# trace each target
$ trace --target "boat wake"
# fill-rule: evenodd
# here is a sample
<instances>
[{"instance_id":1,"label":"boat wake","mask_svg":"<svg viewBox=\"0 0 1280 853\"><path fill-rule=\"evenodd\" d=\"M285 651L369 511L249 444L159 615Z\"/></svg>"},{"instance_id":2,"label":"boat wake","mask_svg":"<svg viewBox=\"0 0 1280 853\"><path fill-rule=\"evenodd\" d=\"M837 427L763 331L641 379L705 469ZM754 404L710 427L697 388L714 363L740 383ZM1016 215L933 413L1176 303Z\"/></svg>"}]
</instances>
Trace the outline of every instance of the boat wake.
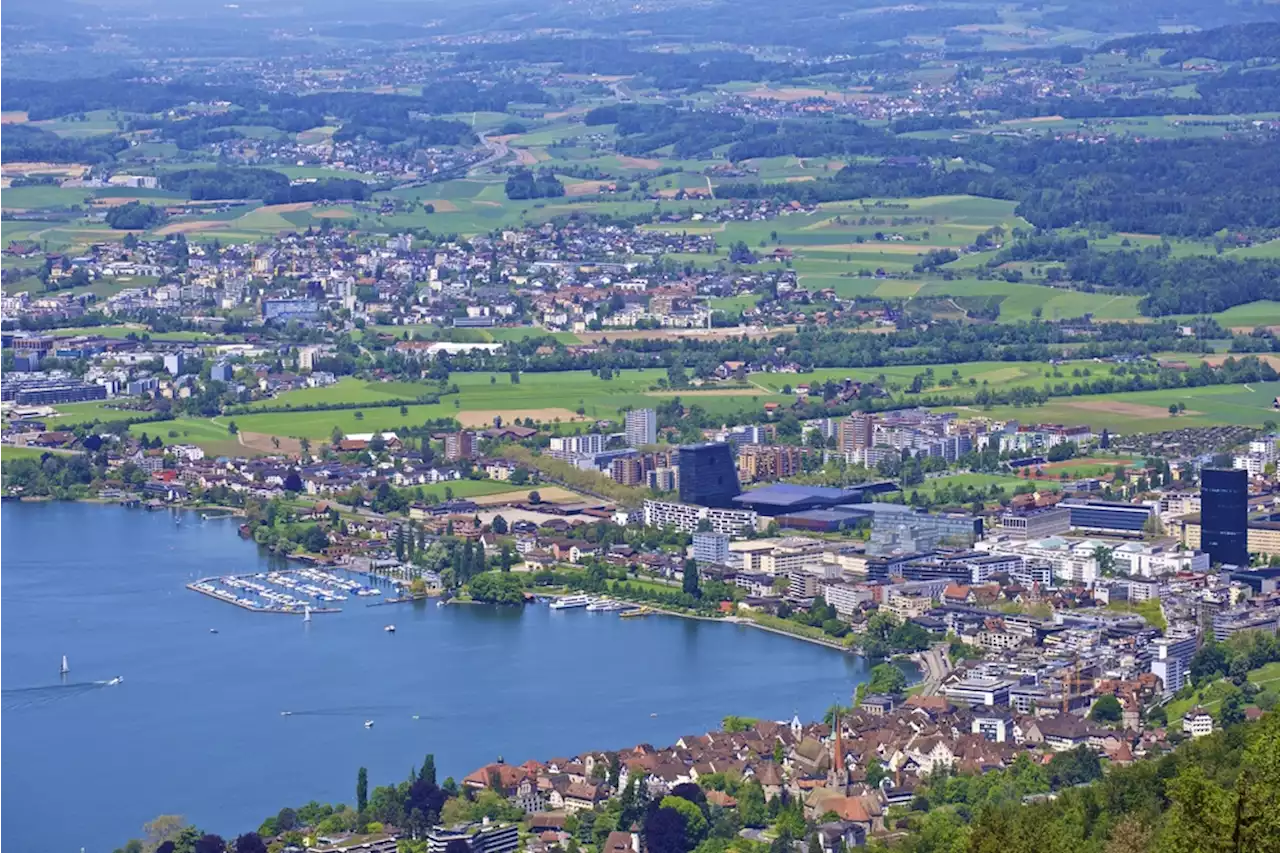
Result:
<instances>
[{"instance_id":1,"label":"boat wake","mask_svg":"<svg viewBox=\"0 0 1280 853\"><path fill-rule=\"evenodd\" d=\"M44 706L90 693L120 683L119 678L109 680L93 681L15 688L6 688L0 691L0 706L5 711L13 711Z\"/></svg>"}]
</instances>

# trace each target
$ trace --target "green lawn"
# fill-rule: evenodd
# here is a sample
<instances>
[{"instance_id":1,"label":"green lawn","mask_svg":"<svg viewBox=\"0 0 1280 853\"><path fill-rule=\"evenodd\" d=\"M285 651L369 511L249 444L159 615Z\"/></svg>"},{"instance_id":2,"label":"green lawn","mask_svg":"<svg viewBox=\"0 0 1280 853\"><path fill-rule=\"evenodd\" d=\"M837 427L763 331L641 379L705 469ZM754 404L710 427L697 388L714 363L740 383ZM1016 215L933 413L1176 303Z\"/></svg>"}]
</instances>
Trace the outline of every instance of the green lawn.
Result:
<instances>
[{"instance_id":1,"label":"green lawn","mask_svg":"<svg viewBox=\"0 0 1280 853\"><path fill-rule=\"evenodd\" d=\"M39 460L44 453L49 452L43 448L7 445L0 445L0 462L16 461L22 459L32 459Z\"/></svg>"}]
</instances>

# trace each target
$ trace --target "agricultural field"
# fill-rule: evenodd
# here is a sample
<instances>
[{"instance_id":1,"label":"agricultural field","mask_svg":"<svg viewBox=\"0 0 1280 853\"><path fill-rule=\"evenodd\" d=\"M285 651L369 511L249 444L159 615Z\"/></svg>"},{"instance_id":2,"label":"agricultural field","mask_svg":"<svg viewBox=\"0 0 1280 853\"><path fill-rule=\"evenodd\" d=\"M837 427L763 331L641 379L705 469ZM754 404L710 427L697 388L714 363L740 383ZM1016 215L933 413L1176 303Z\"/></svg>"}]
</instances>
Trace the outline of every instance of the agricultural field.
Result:
<instances>
[{"instance_id":1,"label":"agricultural field","mask_svg":"<svg viewBox=\"0 0 1280 853\"><path fill-rule=\"evenodd\" d=\"M814 386L830 381L840 381L847 378L865 382L881 382L896 397L908 388L916 376L926 376L919 396L926 397L932 394L970 393L984 387L992 391L1008 390L1017 387L1040 387L1045 383L1070 378L1075 370L1089 370L1094 377L1108 375L1112 365L1090 361L1070 361L1061 363L1055 368L1041 362L973 362L962 364L913 365L863 368L822 368L799 374L762 374L750 376L749 382L764 390L780 393L787 385L794 389L803 384ZM941 385L941 381L950 381L952 385ZM932 379L927 378L928 371L932 371Z\"/></svg>"},{"instance_id":2,"label":"agricultural field","mask_svg":"<svg viewBox=\"0 0 1280 853\"><path fill-rule=\"evenodd\" d=\"M403 408L376 403L409 398L436 391L435 385L410 383L367 383L348 379L333 386L289 392L259 406L310 405L339 402L369 402L369 408L266 413L220 417L219 424L233 420L242 432L321 439L330 437L335 426L346 434L390 430L439 418L456 418L467 427L482 428L491 425L496 416L509 423L515 418L562 424L598 419L620 421L620 410L629 407L649 407L678 396L685 406L697 405L711 412L734 412L745 408L762 409L765 402L783 402L789 398L763 389L651 391L666 371L649 369L623 371L610 380L602 380L585 371L521 374L519 384L512 385L508 374L456 373L449 380L459 386L459 394L443 396L441 403L408 405Z\"/></svg>"},{"instance_id":3,"label":"agricultural field","mask_svg":"<svg viewBox=\"0 0 1280 853\"><path fill-rule=\"evenodd\" d=\"M564 344L577 344L582 342L579 336L570 332L554 332L535 327L451 328L421 324L408 325L378 325L367 327L366 331L403 338L405 335L422 340L488 343L521 340L533 337L550 337Z\"/></svg>"},{"instance_id":4,"label":"agricultural field","mask_svg":"<svg viewBox=\"0 0 1280 853\"><path fill-rule=\"evenodd\" d=\"M1267 420L1280 421L1280 413L1272 408L1272 402L1280 393L1280 381L1245 385L1224 385L1050 399L1042 406L959 407L960 416L981 416L1005 420L1105 427L1116 433L1155 432L1186 427L1198 427L1225 424L1260 427ZM1175 416L1168 414L1169 405L1183 403L1186 410Z\"/></svg>"},{"instance_id":5,"label":"agricultural field","mask_svg":"<svg viewBox=\"0 0 1280 853\"><path fill-rule=\"evenodd\" d=\"M1026 283L1014 283L1000 280L956 279L951 281L935 280L924 283L912 296L949 298L960 312L972 304L994 299L999 300L999 320L1006 322L1024 321L1039 317L1045 320L1073 319L1090 313L1096 320L1135 320L1139 318L1138 296L1093 293Z\"/></svg>"}]
</instances>

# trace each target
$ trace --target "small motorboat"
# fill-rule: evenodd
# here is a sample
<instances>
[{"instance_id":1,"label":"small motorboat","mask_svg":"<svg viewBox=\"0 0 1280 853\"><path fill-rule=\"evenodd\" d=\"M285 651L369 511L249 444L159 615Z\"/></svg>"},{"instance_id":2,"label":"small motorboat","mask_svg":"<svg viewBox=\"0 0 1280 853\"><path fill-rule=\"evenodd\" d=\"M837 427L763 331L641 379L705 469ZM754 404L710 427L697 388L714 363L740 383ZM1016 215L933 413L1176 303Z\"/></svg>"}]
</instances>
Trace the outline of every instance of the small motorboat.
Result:
<instances>
[{"instance_id":1,"label":"small motorboat","mask_svg":"<svg viewBox=\"0 0 1280 853\"><path fill-rule=\"evenodd\" d=\"M364 727L367 729L371 728L375 725L373 720L366 720L364 723Z\"/></svg>"},{"instance_id":2,"label":"small motorboat","mask_svg":"<svg viewBox=\"0 0 1280 853\"><path fill-rule=\"evenodd\" d=\"M659 715L655 712L653 713L651 713L650 716L652 718L657 718L658 716Z\"/></svg>"},{"instance_id":3,"label":"small motorboat","mask_svg":"<svg viewBox=\"0 0 1280 853\"><path fill-rule=\"evenodd\" d=\"M390 624L384 627L384 631L388 633L395 633L396 629L395 624Z\"/></svg>"},{"instance_id":4,"label":"small motorboat","mask_svg":"<svg viewBox=\"0 0 1280 853\"><path fill-rule=\"evenodd\" d=\"M291 711L286 710L280 712L281 717L282 716L291 716L293 712Z\"/></svg>"},{"instance_id":5,"label":"small motorboat","mask_svg":"<svg viewBox=\"0 0 1280 853\"><path fill-rule=\"evenodd\" d=\"M217 628L210 628L209 631L210 634L218 634L219 632Z\"/></svg>"},{"instance_id":6,"label":"small motorboat","mask_svg":"<svg viewBox=\"0 0 1280 853\"><path fill-rule=\"evenodd\" d=\"M117 676L107 681L106 686L115 686L120 684L124 681L122 676Z\"/></svg>"}]
</instances>

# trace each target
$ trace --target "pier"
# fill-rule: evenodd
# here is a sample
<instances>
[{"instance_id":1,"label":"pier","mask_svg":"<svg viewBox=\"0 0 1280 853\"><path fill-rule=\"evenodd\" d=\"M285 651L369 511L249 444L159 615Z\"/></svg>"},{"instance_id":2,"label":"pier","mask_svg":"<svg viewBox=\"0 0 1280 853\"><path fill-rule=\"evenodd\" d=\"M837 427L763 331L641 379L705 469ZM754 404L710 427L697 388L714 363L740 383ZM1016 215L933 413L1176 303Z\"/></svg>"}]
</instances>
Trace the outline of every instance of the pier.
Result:
<instances>
[{"instance_id":1,"label":"pier","mask_svg":"<svg viewBox=\"0 0 1280 853\"><path fill-rule=\"evenodd\" d=\"M342 612L337 605L352 596L361 597L381 596L381 590L340 574L312 567L301 567L248 574L209 576L185 585L191 590L252 612L293 614Z\"/></svg>"}]
</instances>

